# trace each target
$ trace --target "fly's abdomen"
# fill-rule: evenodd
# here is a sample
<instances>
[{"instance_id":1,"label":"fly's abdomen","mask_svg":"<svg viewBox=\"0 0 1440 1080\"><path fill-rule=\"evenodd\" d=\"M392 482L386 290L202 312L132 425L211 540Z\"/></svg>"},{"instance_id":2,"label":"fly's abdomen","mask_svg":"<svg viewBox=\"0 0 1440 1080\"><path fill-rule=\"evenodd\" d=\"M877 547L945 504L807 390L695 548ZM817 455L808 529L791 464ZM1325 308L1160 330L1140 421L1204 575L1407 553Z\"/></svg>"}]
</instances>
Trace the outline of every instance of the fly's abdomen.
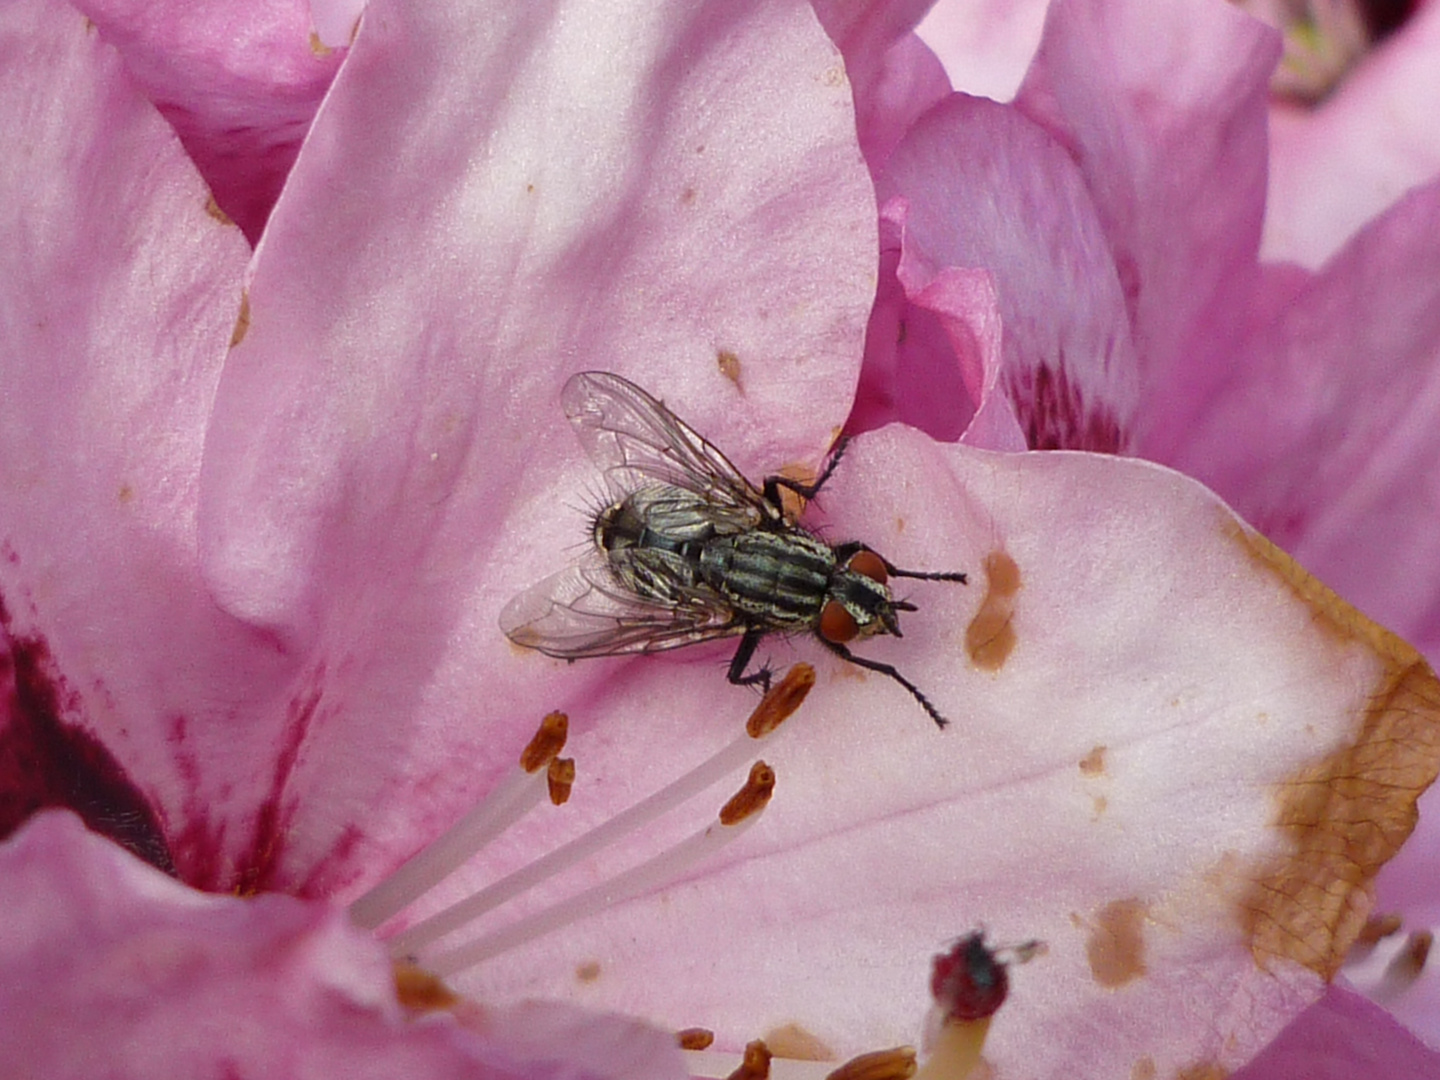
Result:
<instances>
[{"instance_id":1,"label":"fly's abdomen","mask_svg":"<svg viewBox=\"0 0 1440 1080\"><path fill-rule=\"evenodd\" d=\"M699 559L699 574L706 584L726 598L737 610L779 629L808 627L817 618L825 601L830 578L837 565L831 548L803 531L772 532L756 530L742 534L714 538L703 546Z\"/></svg>"}]
</instances>

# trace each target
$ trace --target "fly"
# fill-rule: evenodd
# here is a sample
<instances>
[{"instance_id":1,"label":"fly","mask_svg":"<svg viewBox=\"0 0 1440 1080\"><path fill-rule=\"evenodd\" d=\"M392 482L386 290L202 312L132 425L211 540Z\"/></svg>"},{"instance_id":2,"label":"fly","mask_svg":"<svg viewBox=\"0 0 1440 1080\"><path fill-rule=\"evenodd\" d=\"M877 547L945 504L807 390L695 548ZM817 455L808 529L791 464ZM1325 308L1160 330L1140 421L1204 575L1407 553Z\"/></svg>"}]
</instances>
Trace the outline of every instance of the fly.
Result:
<instances>
[{"instance_id":1,"label":"fly","mask_svg":"<svg viewBox=\"0 0 1440 1080\"><path fill-rule=\"evenodd\" d=\"M512 642L564 659L657 652L726 637L741 638L727 672L731 684L770 686L769 667L746 673L761 639L768 634L813 633L826 648L846 661L891 678L907 690L941 729L948 723L923 693L891 665L853 654L847 643L882 634L901 636L897 613L917 610L914 604L893 598L887 583L892 577L965 583L965 573L901 570L859 541L831 545L786 515L781 488L813 500L834 470L845 448L839 443L817 480L809 485L774 474L757 489L714 447L647 392L615 374L583 371L567 380L560 400L584 447L610 483L616 499L593 515L591 547L574 563L516 596L502 611L499 625Z\"/></svg>"}]
</instances>

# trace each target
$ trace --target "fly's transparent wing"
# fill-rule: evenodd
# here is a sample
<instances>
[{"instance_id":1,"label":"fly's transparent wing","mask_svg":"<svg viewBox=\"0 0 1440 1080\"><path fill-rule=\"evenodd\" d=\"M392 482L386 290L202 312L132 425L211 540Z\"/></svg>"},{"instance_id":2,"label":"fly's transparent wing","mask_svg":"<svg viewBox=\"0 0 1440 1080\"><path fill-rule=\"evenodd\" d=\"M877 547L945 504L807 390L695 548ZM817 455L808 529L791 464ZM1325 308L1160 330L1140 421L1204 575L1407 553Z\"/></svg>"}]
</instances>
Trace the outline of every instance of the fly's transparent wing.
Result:
<instances>
[{"instance_id":1,"label":"fly's transparent wing","mask_svg":"<svg viewBox=\"0 0 1440 1080\"><path fill-rule=\"evenodd\" d=\"M621 491L632 491L649 481L693 491L715 507L737 510L750 526L779 514L718 449L708 442L643 389L616 375L604 372L581 372L569 378L562 392L562 404L588 454Z\"/></svg>"},{"instance_id":2,"label":"fly's transparent wing","mask_svg":"<svg viewBox=\"0 0 1440 1080\"><path fill-rule=\"evenodd\" d=\"M598 552L535 584L510 601L500 614L500 628L512 642L557 657L568 659L662 651L743 632L744 626L736 623L732 611L719 602L707 603L704 595L688 595L684 604L674 606L646 601L619 584Z\"/></svg>"}]
</instances>

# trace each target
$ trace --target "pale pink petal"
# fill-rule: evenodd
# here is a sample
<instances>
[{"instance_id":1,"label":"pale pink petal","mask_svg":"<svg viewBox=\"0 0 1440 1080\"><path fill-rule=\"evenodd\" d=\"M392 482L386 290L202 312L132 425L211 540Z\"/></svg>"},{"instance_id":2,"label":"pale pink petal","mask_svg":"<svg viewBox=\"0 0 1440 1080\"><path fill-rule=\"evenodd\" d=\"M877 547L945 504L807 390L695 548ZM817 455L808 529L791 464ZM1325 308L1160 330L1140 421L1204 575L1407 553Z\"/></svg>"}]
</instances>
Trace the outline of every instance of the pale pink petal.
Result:
<instances>
[{"instance_id":1,"label":"pale pink petal","mask_svg":"<svg viewBox=\"0 0 1440 1080\"><path fill-rule=\"evenodd\" d=\"M514 593L563 566L586 536L584 506L596 481L558 406L564 376L579 368L612 368L638 379L702 429L728 432L726 447L747 470L817 461L848 410L874 281L875 214L841 59L804 3L742 8L583 2L555 8L498 3L485 8L372 4L256 255L246 338L232 351L206 446L201 531L208 577L224 609L270 636L286 662L294 768L285 776L286 840L278 882L332 891L378 873L449 823L515 759L542 714L584 695L608 670L589 664L558 680L537 656L517 652L498 631L497 614Z\"/></svg>"},{"instance_id":2,"label":"pale pink petal","mask_svg":"<svg viewBox=\"0 0 1440 1080\"><path fill-rule=\"evenodd\" d=\"M986 1052L1003 1072L1030 1076L1122 1075L1147 1054L1163 1076L1186 1068L1236 1068L1320 993L1366 906L1346 824L1308 836L1275 831L1276 805L1300 791L1336 793L1323 819L1346 822L1392 851L1416 790L1435 774L1435 685L1417 656L1375 632L1250 533L1198 484L1153 465L1090 455L995 455L940 445L898 426L857 437L822 500L833 539L864 538L900 565L974 573L971 585L910 582L904 637L857 646L867 656L892 661L955 721L941 734L894 681L851 669L804 640L768 647L774 662L816 661L820 684L780 740L759 750L779 779L766 817L703 872L483 963L459 981L503 998L549 994L715 1031L731 1046L785 1023L801 1027L838 1055L915 1041L926 1005L928 957L948 939L982 923L996 941L1046 940L1051 950L1019 973ZM584 780L564 809L527 823L461 876L485 884L616 808L625 794L653 791L735 733L745 708L721 683L720 653L605 662L618 678L585 711L599 715L571 744ZM494 918L496 927L617 870L712 819L719 795ZM987 578L985 560L1003 553L1018 565L1018 589ZM998 657L966 637L980 613L990 623L976 642L998 642L1007 626L1017 637ZM1326 777L1358 774L1377 780L1352 804ZM1403 745L1415 758L1372 766L1346 755ZM1338 898L1328 915L1293 896L1298 881ZM1366 714L1393 678L1414 694ZM1311 916L1339 935L1299 930Z\"/></svg>"},{"instance_id":3,"label":"pale pink petal","mask_svg":"<svg viewBox=\"0 0 1440 1080\"><path fill-rule=\"evenodd\" d=\"M187 0L79 0L77 6L96 25L102 39L118 48L133 79L176 129L186 150L209 185L219 207L235 221L252 241L258 238L318 106L344 55L319 44L312 29L309 5L303 0L271 0L241 4Z\"/></svg>"},{"instance_id":4,"label":"pale pink petal","mask_svg":"<svg viewBox=\"0 0 1440 1080\"><path fill-rule=\"evenodd\" d=\"M1049 0L942 0L934 5L915 31L939 58L955 90L1006 102L1015 95L1039 44Z\"/></svg>"},{"instance_id":5,"label":"pale pink petal","mask_svg":"<svg viewBox=\"0 0 1440 1080\"><path fill-rule=\"evenodd\" d=\"M88 832L69 814L38 815L0 850L0 1029L7 1074L71 1079L154 1080L211 1076L494 1078L521 1080L677 1078L686 1075L670 1035L627 1021L554 1008L502 1010L491 1015L484 1037L463 1029L447 1018L411 1021L396 1002L392 966L374 939L355 930L336 908L274 895L247 900L196 893Z\"/></svg>"},{"instance_id":6,"label":"pale pink petal","mask_svg":"<svg viewBox=\"0 0 1440 1080\"><path fill-rule=\"evenodd\" d=\"M68 805L161 865L174 853L191 881L213 880L221 868L197 850L233 806L236 786L267 785L277 726L252 709L264 701L276 657L271 643L217 609L200 581L195 534L195 504L202 438L240 301L248 248L238 231L214 212L208 193L170 128L132 87L119 58L81 14L56 3L15 2L0 11L0 120L10 152L0 156L0 362L5 390L0 399L0 572L4 664L0 679L0 836L40 805ZM230 834L231 869L244 875L246 839Z\"/></svg>"},{"instance_id":7,"label":"pale pink petal","mask_svg":"<svg viewBox=\"0 0 1440 1080\"><path fill-rule=\"evenodd\" d=\"M1278 35L1227 4L1168 0L1059 0L1051 6L1043 40L1015 104L1049 131L1076 161L1098 212L1122 285L1140 366L1142 409L1136 449L1160 459L1204 407L1208 390L1228 372L1235 336L1243 329L1256 274L1255 258L1263 215L1269 75L1279 51Z\"/></svg>"},{"instance_id":8,"label":"pale pink petal","mask_svg":"<svg viewBox=\"0 0 1440 1080\"><path fill-rule=\"evenodd\" d=\"M1440 3L1420 3L1415 14L1400 31L1380 44L1328 99L1310 109L1279 105L1272 111L1269 189L1262 251L1268 259L1290 259L1315 269L1339 249L1360 227L1411 188L1440 174L1440 124L1435 123L1440 104Z\"/></svg>"}]
</instances>

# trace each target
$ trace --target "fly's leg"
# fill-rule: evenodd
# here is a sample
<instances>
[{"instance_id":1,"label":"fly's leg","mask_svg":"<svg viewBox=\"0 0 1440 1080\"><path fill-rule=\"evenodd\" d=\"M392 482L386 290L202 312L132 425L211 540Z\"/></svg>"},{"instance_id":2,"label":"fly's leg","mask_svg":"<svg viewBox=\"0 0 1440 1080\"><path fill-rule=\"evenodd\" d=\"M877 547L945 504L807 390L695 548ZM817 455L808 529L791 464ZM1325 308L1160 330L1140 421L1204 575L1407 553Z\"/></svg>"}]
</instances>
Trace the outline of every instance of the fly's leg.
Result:
<instances>
[{"instance_id":1,"label":"fly's leg","mask_svg":"<svg viewBox=\"0 0 1440 1080\"><path fill-rule=\"evenodd\" d=\"M877 552L860 542L848 542L835 547L837 561L842 565L847 564L852 557L862 551L867 551L881 561L889 577L947 581L964 584L968 582L967 574L963 572L938 572L906 570L895 566Z\"/></svg>"},{"instance_id":2,"label":"fly's leg","mask_svg":"<svg viewBox=\"0 0 1440 1080\"><path fill-rule=\"evenodd\" d=\"M727 677L731 684L744 686L759 685L765 693L770 689L772 673L768 666L763 666L754 673L746 675L745 670L749 665L760 641L766 632L763 628L751 626L747 629L742 637L730 664Z\"/></svg>"},{"instance_id":3,"label":"fly's leg","mask_svg":"<svg viewBox=\"0 0 1440 1080\"><path fill-rule=\"evenodd\" d=\"M795 493L808 502L818 494L837 466L848 444L848 438L842 437L837 443L821 473L813 483L807 484L784 476L774 475L767 477L764 482L763 493L765 500L778 509L783 509L779 488L783 487Z\"/></svg>"},{"instance_id":4,"label":"fly's leg","mask_svg":"<svg viewBox=\"0 0 1440 1080\"><path fill-rule=\"evenodd\" d=\"M899 673L897 669L891 665L855 655L845 645L820 638L821 642L834 653L844 659L863 668L888 676L904 687L922 707L940 729L944 729L949 723L938 711L915 685Z\"/></svg>"}]
</instances>

